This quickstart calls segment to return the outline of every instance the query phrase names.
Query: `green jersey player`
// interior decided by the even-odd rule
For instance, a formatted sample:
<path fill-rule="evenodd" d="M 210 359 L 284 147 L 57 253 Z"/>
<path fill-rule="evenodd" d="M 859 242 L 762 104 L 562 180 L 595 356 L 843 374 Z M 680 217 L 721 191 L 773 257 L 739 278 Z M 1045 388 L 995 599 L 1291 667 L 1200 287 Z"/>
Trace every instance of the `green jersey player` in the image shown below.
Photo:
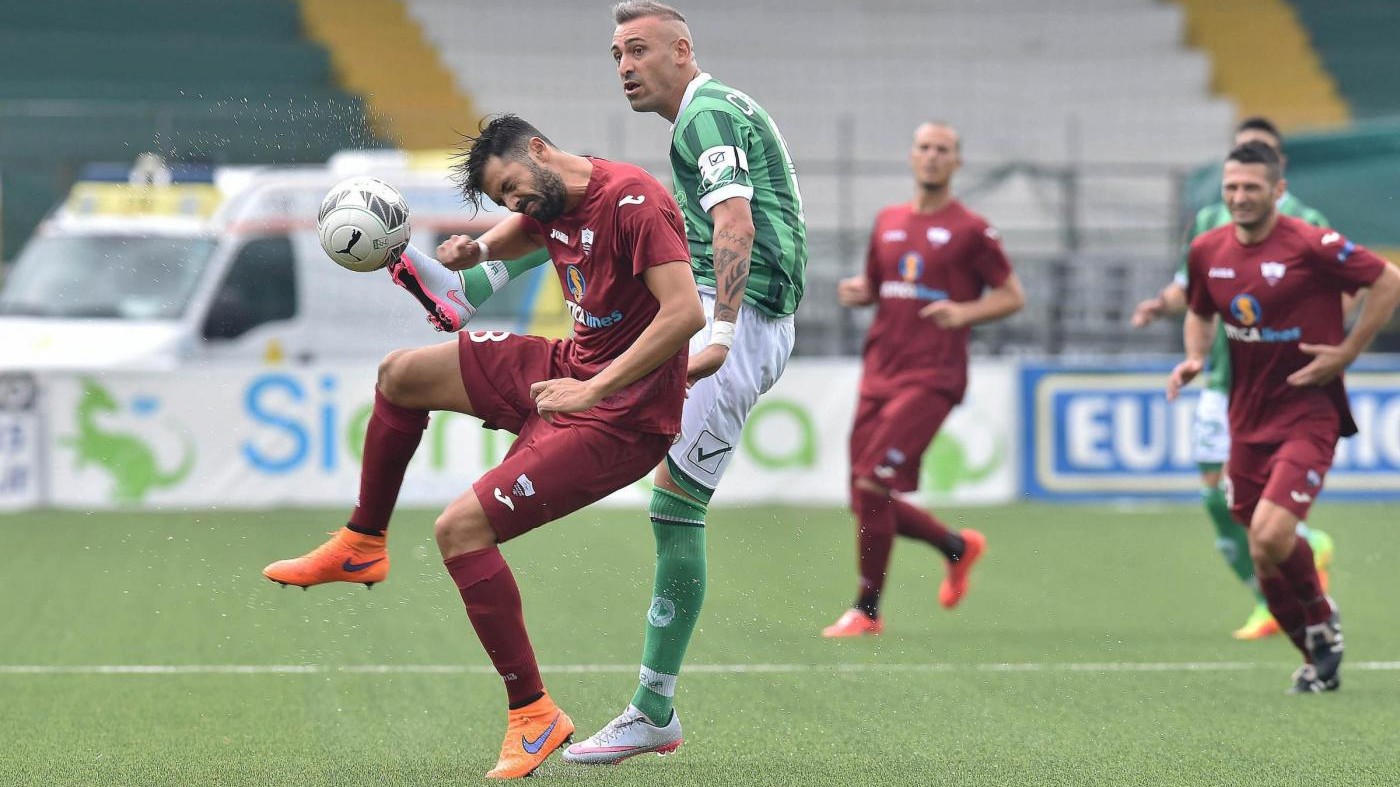
<path fill-rule="evenodd" d="M 807 253 L 802 204 L 793 163 L 777 126 L 754 99 L 702 72 L 695 59 L 690 31 L 682 14 L 665 4 L 634 1 L 615 5 L 612 52 L 625 96 L 635 112 L 655 112 L 674 124 L 670 153 L 674 195 L 685 216 L 693 273 L 700 290 L 708 325 L 692 339 L 687 374 L 691 389 L 683 410 L 681 434 L 656 472 L 649 512 L 658 552 L 653 597 L 648 615 L 639 686 L 626 710 L 592 737 L 566 750 L 566 761 L 612 764 L 639 753 L 673 751 L 683 739 L 673 700 L 678 673 L 701 608 L 706 585 L 705 524 L 707 506 L 736 449 L 745 420 L 760 395 L 778 381 L 794 343 L 794 313 L 803 294 Z"/>
<path fill-rule="evenodd" d="M 1236 639 L 1251 640 L 1271 636 L 1279 631 L 1259 588 L 1244 528 L 1233 520 L 1221 482 L 1224 465 L 1229 455 L 1228 404 L 1231 376 L 1229 349 L 1222 324 L 1218 323 L 1208 363 L 1206 386 L 1199 398 L 1193 426 L 1193 454 L 1201 473 L 1203 501 L 1217 532 L 1216 546 L 1233 571 L 1255 593 L 1255 607 L 1245 624 L 1233 633 Z M 1155 297 L 1138 303 L 1133 318 L 1133 325 L 1140 328 L 1167 314 L 1182 313 L 1186 307 L 1187 268 L 1185 256 L 1172 282 Z M 1245 119 L 1237 128 L 1234 141 L 1237 146 L 1246 142 L 1259 141 L 1275 149 L 1282 156 L 1282 137 L 1276 127 L 1264 117 Z M 1222 201 L 1203 208 L 1198 212 L 1186 238 L 1186 248 L 1199 235 L 1232 222 L 1231 212 Z M 1313 550 L 1324 589 L 1327 582 L 1326 570 L 1333 556 L 1333 540 L 1326 534 L 1300 523 L 1299 532 L 1307 538 Z M 1321 213 L 1307 206 L 1286 191 L 1276 205 L 1280 214 L 1301 219 L 1316 226 L 1330 226 Z"/>

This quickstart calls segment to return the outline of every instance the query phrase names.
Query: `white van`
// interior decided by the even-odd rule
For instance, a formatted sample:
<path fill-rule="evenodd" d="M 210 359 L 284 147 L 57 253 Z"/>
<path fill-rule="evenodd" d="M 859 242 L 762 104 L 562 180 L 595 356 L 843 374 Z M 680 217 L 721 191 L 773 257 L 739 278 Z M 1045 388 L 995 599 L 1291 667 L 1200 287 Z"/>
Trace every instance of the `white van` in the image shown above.
<path fill-rule="evenodd" d="M 356 274 L 336 266 L 320 249 L 314 225 L 321 199 L 331 186 L 350 175 L 373 174 L 400 189 L 409 204 L 413 244 L 430 252 L 446 234 L 483 232 L 503 215 L 497 206 L 473 216 L 448 177 L 446 154 L 356 150 L 335 155 L 327 165 L 311 167 L 168 167 L 145 155 L 135 167 L 94 165 L 22 248 L 0 291 L 0 369 L 164 369 L 203 364 L 266 362 L 301 364 L 378 359 L 390 350 L 442 341 L 415 300 L 392 284 L 386 272 Z M 565 335 L 570 325 L 548 265 L 489 300 L 471 327 Z"/>

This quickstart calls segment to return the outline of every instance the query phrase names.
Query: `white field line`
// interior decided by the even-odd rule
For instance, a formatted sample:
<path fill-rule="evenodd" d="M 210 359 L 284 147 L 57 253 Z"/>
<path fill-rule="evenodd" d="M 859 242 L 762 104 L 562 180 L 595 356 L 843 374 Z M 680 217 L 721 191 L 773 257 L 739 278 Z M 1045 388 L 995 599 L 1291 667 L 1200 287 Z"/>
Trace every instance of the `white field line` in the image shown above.
<path fill-rule="evenodd" d="M 1293 665 L 1285 663 L 1233 662 L 1012 662 L 964 664 L 944 663 L 907 664 L 856 663 L 842 664 L 687 664 L 682 672 L 691 674 L 914 673 L 1006 672 L 1077 673 L 1081 674 L 1155 672 L 1159 673 L 1248 671 L 1260 669 L 1278 669 Z M 493 667 L 481 665 L 73 665 L 0 665 L 0 675 L 295 675 L 303 674 L 495 675 Z M 635 665 L 607 664 L 575 664 L 571 665 L 541 665 L 541 672 L 548 674 L 634 674 L 640 669 Z M 1400 661 L 1346 662 L 1346 671 L 1400 671 Z"/>

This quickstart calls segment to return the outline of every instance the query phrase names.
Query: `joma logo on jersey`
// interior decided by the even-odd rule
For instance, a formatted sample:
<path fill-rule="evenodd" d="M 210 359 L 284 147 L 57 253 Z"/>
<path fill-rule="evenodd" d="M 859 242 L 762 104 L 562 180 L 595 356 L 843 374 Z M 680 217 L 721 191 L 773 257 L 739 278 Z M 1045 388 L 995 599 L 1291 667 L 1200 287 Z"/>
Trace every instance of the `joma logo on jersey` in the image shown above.
<path fill-rule="evenodd" d="M 1277 329 L 1265 327 L 1244 327 L 1236 326 L 1226 323 L 1224 327 L 1226 335 L 1229 340 L 1247 343 L 1272 343 L 1295 342 L 1301 341 L 1301 327 L 1293 327 L 1285 329 Z"/>
<path fill-rule="evenodd" d="M 565 245 L 569 244 L 569 238 L 567 234 L 556 228 L 557 229 L 551 229 L 550 236 L 553 239 Z"/>

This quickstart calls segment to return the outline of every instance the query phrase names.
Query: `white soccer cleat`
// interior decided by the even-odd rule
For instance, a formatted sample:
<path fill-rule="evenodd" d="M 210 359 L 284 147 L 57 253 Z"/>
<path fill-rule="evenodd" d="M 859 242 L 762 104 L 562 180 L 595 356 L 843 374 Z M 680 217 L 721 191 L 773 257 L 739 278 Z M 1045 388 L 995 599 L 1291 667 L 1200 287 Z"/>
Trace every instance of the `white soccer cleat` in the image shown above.
<path fill-rule="evenodd" d="M 462 279 L 457 273 L 448 270 L 435 260 L 409 244 L 401 255 L 388 263 L 389 272 L 394 283 L 414 296 L 428 313 L 428 321 L 439 331 L 456 332 L 472 319 L 476 310 L 466 299 Z"/>
<path fill-rule="evenodd" d="M 630 757 L 650 752 L 664 755 L 674 751 L 683 743 L 682 731 L 678 716 L 673 709 L 669 723 L 660 727 L 653 725 L 642 712 L 630 704 L 626 711 L 585 741 L 571 745 L 562 756 L 566 762 L 591 765 L 616 764 Z"/>

